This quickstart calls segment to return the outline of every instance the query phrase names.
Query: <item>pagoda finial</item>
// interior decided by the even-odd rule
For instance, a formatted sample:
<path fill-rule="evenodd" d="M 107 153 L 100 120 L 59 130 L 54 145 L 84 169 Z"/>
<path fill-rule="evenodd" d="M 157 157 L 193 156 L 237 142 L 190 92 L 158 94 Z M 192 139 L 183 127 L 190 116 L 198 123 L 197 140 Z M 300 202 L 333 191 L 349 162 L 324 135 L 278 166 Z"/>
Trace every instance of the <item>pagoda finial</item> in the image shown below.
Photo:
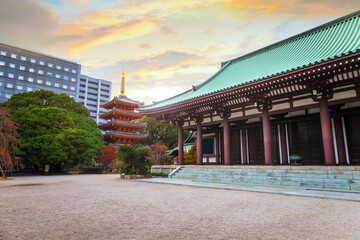
<path fill-rule="evenodd" d="M 125 92 L 125 71 L 123 66 L 122 76 L 121 83 L 121 92 L 120 96 L 122 96 L 126 97 Z"/>

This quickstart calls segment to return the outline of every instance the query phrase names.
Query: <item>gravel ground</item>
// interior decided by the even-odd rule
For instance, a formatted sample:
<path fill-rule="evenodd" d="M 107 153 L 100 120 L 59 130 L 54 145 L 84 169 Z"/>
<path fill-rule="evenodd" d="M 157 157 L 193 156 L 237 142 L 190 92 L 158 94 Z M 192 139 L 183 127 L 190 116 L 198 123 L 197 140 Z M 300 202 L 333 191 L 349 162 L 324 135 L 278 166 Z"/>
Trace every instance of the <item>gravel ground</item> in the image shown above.
<path fill-rule="evenodd" d="M 0 181 L 0 240 L 17 239 L 360 239 L 360 204 L 356 202 L 247 192 L 147 183 L 124 180 L 120 180 L 118 175 L 75 175 L 73 176 L 50 176 L 18 177 L 14 180 Z"/>

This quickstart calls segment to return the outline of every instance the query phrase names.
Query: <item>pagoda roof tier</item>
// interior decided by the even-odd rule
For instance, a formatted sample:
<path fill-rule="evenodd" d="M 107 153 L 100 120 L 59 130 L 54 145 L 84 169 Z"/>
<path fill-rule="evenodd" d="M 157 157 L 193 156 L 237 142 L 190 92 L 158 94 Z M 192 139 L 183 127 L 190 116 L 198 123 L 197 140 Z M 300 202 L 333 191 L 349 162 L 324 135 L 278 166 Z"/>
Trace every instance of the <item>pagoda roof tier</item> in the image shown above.
<path fill-rule="evenodd" d="M 207 80 L 176 96 L 140 108 L 141 113 L 148 114 L 154 112 L 159 112 L 165 109 L 170 110 L 194 101 L 199 101 L 210 98 L 234 89 L 240 89 L 247 88 L 262 84 L 279 77 L 286 76 L 292 73 L 313 68 L 320 64 L 327 63 L 346 56 L 350 56 L 360 52 L 360 11 L 358 11 L 294 36 L 263 48 L 240 57 L 222 63 L 222 68 Z"/>
<path fill-rule="evenodd" d="M 137 130 L 140 129 L 147 127 L 145 123 L 136 123 L 124 121 L 120 121 L 112 119 L 112 120 L 106 123 L 102 124 L 98 126 L 101 129 L 106 129 L 121 128 L 128 128 Z"/>
<path fill-rule="evenodd" d="M 147 135 L 143 134 L 129 133 L 121 133 L 112 131 L 104 134 L 104 139 L 107 140 L 112 139 L 116 141 L 120 140 L 121 139 L 129 139 L 138 140 L 142 140 L 147 138 Z"/>
<path fill-rule="evenodd" d="M 107 119 L 121 117 L 126 117 L 132 119 L 138 119 L 143 117 L 144 115 L 141 114 L 137 112 L 126 111 L 124 110 L 113 109 L 107 113 L 105 113 L 99 116 L 100 118 Z"/>
<path fill-rule="evenodd" d="M 143 103 L 138 101 L 133 100 L 123 96 L 118 96 L 120 97 L 115 97 L 110 101 L 101 105 L 101 107 L 107 109 L 112 109 L 113 107 L 122 108 L 118 106 L 123 106 L 133 108 L 139 108 L 140 105 L 143 105 Z"/>

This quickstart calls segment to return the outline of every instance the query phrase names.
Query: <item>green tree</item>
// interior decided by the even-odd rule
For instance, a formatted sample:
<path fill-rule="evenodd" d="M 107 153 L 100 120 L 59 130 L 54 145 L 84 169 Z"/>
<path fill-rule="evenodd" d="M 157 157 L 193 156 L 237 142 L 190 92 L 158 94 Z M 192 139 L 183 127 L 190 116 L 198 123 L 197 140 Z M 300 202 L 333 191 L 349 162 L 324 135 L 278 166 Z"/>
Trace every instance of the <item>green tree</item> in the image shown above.
<path fill-rule="evenodd" d="M 38 107 L 42 108 L 51 107 L 55 107 L 63 109 L 88 117 L 90 116 L 90 111 L 79 102 L 77 102 L 66 94 L 65 93 L 59 94 L 52 91 L 44 90 L 36 90 L 38 91 L 33 91 L 15 94 L 11 98 L 10 100 L 3 103 L 1 105 L 6 107 L 12 114 L 16 111 L 21 108 L 25 108 L 27 109 L 33 107 Z"/>
<path fill-rule="evenodd" d="M 121 161 L 120 170 L 121 173 L 130 174 L 135 174 L 146 175 L 151 165 L 147 158 L 150 154 L 150 151 L 146 148 L 136 148 L 135 146 L 129 145 L 121 145 L 118 150 L 118 159 Z"/>
<path fill-rule="evenodd" d="M 178 128 L 175 126 L 171 124 L 164 124 L 160 121 L 157 120 L 153 118 L 147 117 L 146 116 L 139 120 L 139 122 L 148 124 L 146 128 L 139 131 L 143 134 L 148 134 L 148 138 L 140 142 L 141 144 L 151 146 L 149 145 L 155 144 L 159 142 L 163 142 L 168 148 L 169 149 L 171 149 L 177 146 L 178 138 Z M 190 135 L 190 131 L 184 131 L 184 140 Z"/>
<path fill-rule="evenodd" d="M 22 93 L 13 95 L 4 105 L 12 111 L 15 121 L 19 124 L 18 131 L 21 138 L 21 143 L 19 146 L 19 154 L 25 164 L 32 164 L 39 167 L 49 163 L 52 167 L 59 168 L 61 165 L 72 166 L 79 164 L 88 164 L 92 159 L 96 158 L 100 148 L 103 144 L 103 137 L 94 120 L 89 118 L 89 111 L 80 103 L 76 103 L 73 99 L 64 94 L 59 94 L 48 91 L 41 90 L 39 91 Z M 23 100 L 23 95 L 28 101 Z"/>

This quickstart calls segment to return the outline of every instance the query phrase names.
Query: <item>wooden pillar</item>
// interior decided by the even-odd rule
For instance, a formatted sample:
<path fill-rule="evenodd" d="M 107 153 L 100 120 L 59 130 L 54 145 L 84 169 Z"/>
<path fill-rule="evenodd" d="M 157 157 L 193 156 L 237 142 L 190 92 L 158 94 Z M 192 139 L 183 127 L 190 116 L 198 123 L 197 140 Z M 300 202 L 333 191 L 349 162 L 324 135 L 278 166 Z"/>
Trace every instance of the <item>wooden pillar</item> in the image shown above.
<path fill-rule="evenodd" d="M 178 122 L 178 163 L 179 165 L 183 165 L 184 164 L 183 153 L 183 124 L 182 122 Z"/>
<path fill-rule="evenodd" d="M 241 154 L 242 158 L 242 162 L 244 165 L 248 164 L 247 153 L 247 145 L 246 130 L 244 127 L 241 132 L 241 147 L 242 151 Z"/>
<path fill-rule="evenodd" d="M 223 121 L 223 125 L 224 143 L 224 164 L 227 165 L 231 165 L 230 158 L 230 128 L 229 121 L 227 116 L 224 116 Z"/>
<path fill-rule="evenodd" d="M 272 160 L 271 141 L 271 135 L 270 120 L 267 107 L 266 109 L 265 107 L 262 112 L 262 118 L 263 130 L 264 148 L 265 161 L 265 165 L 270 165 L 272 164 Z"/>
<path fill-rule="evenodd" d="M 336 139 L 338 156 L 339 162 L 339 164 L 347 164 L 345 148 L 345 143 L 344 139 L 343 130 L 342 121 L 340 116 L 336 116 L 334 119 L 334 123 Z"/>
<path fill-rule="evenodd" d="M 280 155 L 281 153 L 282 164 L 284 165 L 288 164 L 288 158 L 287 145 L 286 140 L 287 142 L 286 135 L 285 125 L 284 123 L 280 123 L 279 128 L 280 146 L 281 150 Z"/>
<path fill-rule="evenodd" d="M 202 145 L 202 127 L 201 125 L 202 119 L 198 118 L 197 120 L 196 118 L 197 128 L 197 160 L 197 165 L 202 165 L 203 163 Z"/>
<path fill-rule="evenodd" d="M 321 98 L 319 101 L 320 113 L 321 125 L 323 142 L 325 161 L 325 165 L 334 165 L 336 164 L 335 160 L 334 151 L 333 140 L 331 128 L 330 116 L 329 109 L 327 101 L 327 99 Z"/>

